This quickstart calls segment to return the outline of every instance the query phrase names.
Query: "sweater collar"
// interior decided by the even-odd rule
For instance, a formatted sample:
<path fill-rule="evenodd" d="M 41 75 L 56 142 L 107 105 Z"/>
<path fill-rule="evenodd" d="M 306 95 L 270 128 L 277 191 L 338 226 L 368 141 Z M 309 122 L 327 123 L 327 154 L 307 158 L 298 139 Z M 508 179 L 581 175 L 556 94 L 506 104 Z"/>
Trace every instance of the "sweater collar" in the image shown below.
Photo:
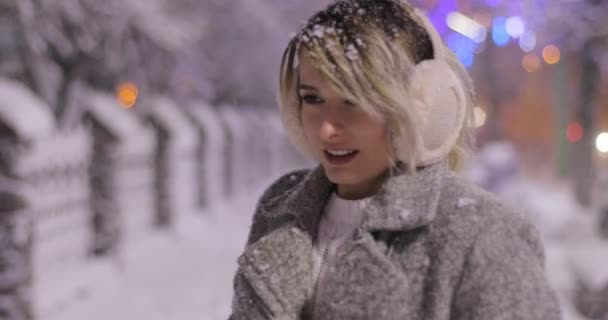
<path fill-rule="evenodd" d="M 396 170 L 393 176 L 387 179 L 376 195 L 373 196 L 369 204 L 364 211 L 362 226 L 363 230 L 374 231 L 386 230 L 390 231 L 411 230 L 429 224 L 436 216 L 442 182 L 449 171 L 446 160 L 441 162 L 421 168 L 414 173 L 408 173 L 404 170 Z M 334 184 L 329 181 L 322 167 L 318 167 L 307 174 L 302 182 L 287 197 L 283 203 L 285 210 L 279 210 L 295 217 L 300 227 L 305 230 L 315 230 L 325 206 L 335 188 Z"/>

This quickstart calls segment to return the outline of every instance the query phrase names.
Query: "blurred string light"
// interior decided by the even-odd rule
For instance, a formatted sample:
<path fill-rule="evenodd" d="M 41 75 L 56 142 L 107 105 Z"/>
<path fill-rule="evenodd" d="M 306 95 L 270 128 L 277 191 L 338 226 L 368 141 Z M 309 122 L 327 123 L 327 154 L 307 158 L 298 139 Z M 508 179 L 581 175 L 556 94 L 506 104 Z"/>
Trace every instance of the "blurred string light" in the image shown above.
<path fill-rule="evenodd" d="M 474 55 L 476 44 L 473 40 L 458 33 L 453 33 L 447 36 L 447 46 L 453 51 L 464 66 L 468 68 L 473 65 L 474 61 Z"/>
<path fill-rule="evenodd" d="M 474 108 L 474 117 L 475 127 L 478 128 L 483 127 L 481 126 L 485 125 L 487 118 L 487 114 L 483 108 L 478 106 Z"/>
<path fill-rule="evenodd" d="M 544 46 L 542 53 L 543 58 L 547 64 L 557 64 L 560 60 L 561 55 L 560 52 L 559 48 L 553 45 L 549 45 L 545 47 Z"/>
<path fill-rule="evenodd" d="M 446 35 L 448 28 L 446 22 L 448 14 L 457 10 L 457 5 L 456 0 L 441 0 L 435 8 L 435 9 L 430 12 L 429 17 L 431 21 L 441 35 Z"/>
<path fill-rule="evenodd" d="M 518 38 L 524 33 L 525 29 L 525 24 L 522 18 L 518 16 L 513 16 L 506 19 L 505 26 L 507 33 L 513 38 Z"/>
<path fill-rule="evenodd" d="M 500 6 L 498 5 L 502 4 L 502 0 L 485 0 L 486 4 L 490 6 L 495 7 Z"/>
<path fill-rule="evenodd" d="M 600 151 L 602 153 L 608 153 L 608 132 L 603 132 L 599 134 L 596 139 L 596 146 L 599 152 Z"/>
<path fill-rule="evenodd" d="M 534 50 L 536 46 L 536 35 L 534 32 L 530 31 L 526 31 L 520 36 L 519 41 L 519 45 L 521 49 L 525 52 L 530 52 Z"/>
<path fill-rule="evenodd" d="M 506 46 L 509 42 L 510 36 L 506 29 L 506 18 L 501 16 L 493 18 L 492 29 L 492 39 L 495 44 L 500 47 Z"/>
<path fill-rule="evenodd" d="M 471 18 L 461 13 L 455 11 L 448 14 L 446 21 L 447 26 L 451 29 L 469 38 L 478 44 L 486 40 L 487 34 L 486 28 Z"/>
<path fill-rule="evenodd" d="M 581 125 L 577 122 L 573 122 L 568 125 L 566 135 L 567 133 L 567 138 L 570 142 L 574 143 L 578 142 L 582 139 L 584 132 L 584 131 Z"/>
<path fill-rule="evenodd" d="M 522 59 L 522 66 L 526 72 L 535 72 L 539 70 L 541 65 L 541 62 L 539 58 L 536 54 L 532 53 L 527 53 Z"/>
<path fill-rule="evenodd" d="M 137 101 L 138 95 L 138 88 L 134 83 L 130 82 L 124 82 L 117 87 L 116 93 L 117 99 L 123 108 L 130 109 L 134 107 Z"/>

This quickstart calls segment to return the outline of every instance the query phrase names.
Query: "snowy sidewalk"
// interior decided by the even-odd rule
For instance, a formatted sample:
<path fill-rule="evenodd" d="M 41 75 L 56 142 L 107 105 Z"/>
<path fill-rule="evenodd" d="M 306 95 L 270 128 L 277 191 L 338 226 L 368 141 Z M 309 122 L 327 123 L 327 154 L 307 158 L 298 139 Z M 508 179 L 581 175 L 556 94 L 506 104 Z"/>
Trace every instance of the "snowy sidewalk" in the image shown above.
<path fill-rule="evenodd" d="M 208 320 L 226 319 L 229 313 L 232 291 L 232 278 L 236 268 L 236 259 L 243 249 L 255 204 L 263 189 L 257 188 L 243 197 L 233 200 L 199 216 L 191 215 L 182 217 L 176 230 L 168 231 L 157 231 L 148 235 L 128 250 L 126 257 L 126 268 L 116 274 L 101 276 L 95 291 L 84 294 L 82 300 L 71 306 L 59 316 L 44 320 L 174 320 Z"/>

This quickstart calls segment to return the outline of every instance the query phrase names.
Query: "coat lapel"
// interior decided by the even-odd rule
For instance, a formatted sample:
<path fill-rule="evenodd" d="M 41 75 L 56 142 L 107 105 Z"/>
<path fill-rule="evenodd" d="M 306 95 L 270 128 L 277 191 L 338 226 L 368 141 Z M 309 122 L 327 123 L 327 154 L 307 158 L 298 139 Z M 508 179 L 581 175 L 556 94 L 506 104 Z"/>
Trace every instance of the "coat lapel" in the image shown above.
<path fill-rule="evenodd" d="M 406 315 L 409 310 L 403 307 L 410 301 L 407 294 L 410 281 L 404 269 L 388 257 L 386 249 L 371 236 L 372 231 L 402 231 L 415 229 L 428 224 L 435 218 L 442 181 L 448 171 L 446 161 L 422 169 L 413 174 L 408 174 L 401 170 L 387 180 L 365 210 L 363 223 L 352 239 L 337 252 L 336 263 L 328 272 L 321 304 L 321 314 L 334 315 L 339 318 L 362 319 L 372 315 Z M 272 314 L 282 314 L 291 309 L 296 301 L 302 301 L 312 284 L 312 267 L 313 241 L 316 237 L 318 223 L 326 203 L 335 187 L 327 178 L 320 166 L 308 173 L 302 182 L 285 196 L 276 199 L 281 202 L 272 205 L 273 210 L 265 213 L 268 218 L 283 218 L 286 223 L 247 247 L 244 254 L 239 258 L 240 269 Z"/>
<path fill-rule="evenodd" d="M 267 310 L 274 316 L 280 316 L 289 319 L 296 319 L 301 305 L 308 297 L 309 289 L 312 285 L 313 255 L 313 242 L 316 232 L 316 226 L 325 205 L 334 187 L 327 178 L 323 170 L 319 168 L 309 172 L 301 183 L 287 195 L 278 197 L 269 201 L 260 208 L 265 219 L 281 220 L 282 224 L 273 231 L 247 246 L 244 253 L 238 258 L 239 268 Z"/>
<path fill-rule="evenodd" d="M 413 174 L 409 174 L 402 170 L 397 170 L 396 174 L 386 181 L 366 209 L 362 229 L 373 231 L 379 230 L 390 231 L 400 231 L 411 230 L 428 224 L 435 219 L 443 180 L 448 171 L 446 161 L 420 169 Z"/>
<path fill-rule="evenodd" d="M 449 170 L 446 162 L 419 169 L 415 174 L 407 174 L 403 171 L 397 172 L 385 183 L 366 209 L 362 225 L 351 241 L 346 242 L 337 252 L 334 265 L 327 271 L 319 300 L 319 313 L 322 319 L 416 319 L 420 311 L 420 297 L 416 296 L 423 291 L 424 279 L 429 267 L 429 259 L 425 246 L 414 240 L 416 245 L 401 247 L 399 256 L 408 256 L 407 260 L 396 259 L 389 254 L 384 243 L 371 236 L 373 231 L 390 232 L 412 231 L 407 235 L 412 239 L 421 237 L 424 233 L 414 231 L 432 222 L 436 216 L 442 183 Z"/>
<path fill-rule="evenodd" d="M 327 271 L 318 301 L 318 315 L 323 319 L 408 319 L 412 308 L 407 305 L 413 300 L 407 295 L 412 293 L 408 275 L 387 256 L 385 252 L 369 233 L 364 233 L 360 238 L 344 245 L 337 253 L 335 264 Z"/>

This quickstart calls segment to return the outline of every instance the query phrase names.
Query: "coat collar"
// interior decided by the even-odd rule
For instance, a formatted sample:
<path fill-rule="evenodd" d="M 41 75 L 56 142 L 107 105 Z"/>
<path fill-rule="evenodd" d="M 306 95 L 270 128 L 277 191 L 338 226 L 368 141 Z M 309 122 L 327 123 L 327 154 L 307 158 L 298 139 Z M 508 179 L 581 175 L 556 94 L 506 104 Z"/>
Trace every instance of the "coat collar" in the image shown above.
<path fill-rule="evenodd" d="M 385 230 L 390 231 L 411 230 L 429 224 L 436 216 L 442 182 L 449 171 L 446 160 L 442 162 L 421 168 L 412 174 L 399 168 L 383 185 L 365 210 L 362 228 L 368 231 Z M 327 201 L 335 189 L 335 185 L 329 181 L 322 167 L 318 166 L 305 177 L 301 184 L 288 194 L 283 204 L 283 208 L 279 212 L 294 216 L 297 220 L 300 227 L 305 230 L 314 231 Z"/>

